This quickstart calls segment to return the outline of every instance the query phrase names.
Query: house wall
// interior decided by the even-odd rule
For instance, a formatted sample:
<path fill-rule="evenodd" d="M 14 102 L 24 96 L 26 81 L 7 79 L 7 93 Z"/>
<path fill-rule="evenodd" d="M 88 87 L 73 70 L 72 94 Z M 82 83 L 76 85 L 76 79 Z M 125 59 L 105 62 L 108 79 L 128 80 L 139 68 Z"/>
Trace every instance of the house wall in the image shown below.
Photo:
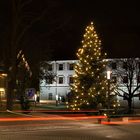
<path fill-rule="evenodd" d="M 55 75 L 56 73 L 56 77 L 52 84 L 46 84 L 45 81 L 41 81 L 40 88 L 40 102 L 52 102 L 49 100 L 56 100 L 57 96 L 60 97 L 64 97 L 65 99 L 67 95 L 70 91 L 70 77 L 72 77 L 74 73 L 74 71 L 72 68 L 70 71 L 70 65 L 73 64 L 77 63 L 77 60 L 66 60 L 64 61 L 51 61 L 50 63 L 52 66 L 52 71 Z M 62 66 L 63 64 L 63 69 L 61 70 L 59 69 L 60 65 Z M 63 81 L 61 84 L 60 81 L 61 77 L 63 80 Z M 52 98 L 48 97 L 52 94 Z"/>
<path fill-rule="evenodd" d="M 4 106 L 3 105 L 6 100 L 6 95 L 7 81 L 7 74 L 2 71 L 0 71 L 0 106 Z"/>
<path fill-rule="evenodd" d="M 73 74 L 74 76 L 74 70 L 70 70 L 69 68 L 70 64 L 74 64 L 78 62 L 77 60 L 65 60 L 61 61 L 53 61 L 49 62 L 52 66 L 52 72 L 56 74 L 56 76 L 55 81 L 51 84 L 46 84 L 45 81 L 41 81 L 40 84 L 40 102 L 55 102 L 57 100 L 57 96 L 66 98 L 67 95 L 70 91 L 70 78 Z M 116 77 L 117 82 L 118 82 L 120 87 L 125 90 L 126 90 L 121 80 L 116 74 L 116 73 L 118 69 L 122 69 L 122 64 L 121 60 L 119 64 L 118 62 L 115 69 L 114 69 L 111 64 L 117 60 L 119 62 L 120 59 L 108 59 L 106 60 L 110 63 L 109 64 L 106 69 L 107 71 L 110 70 L 111 72 L 111 78 Z M 140 102 L 139 97 L 134 97 L 132 104 L 133 107 L 138 108 L 140 107 Z M 128 106 L 127 105 L 127 100 L 124 100 L 124 98 L 119 96 L 117 97 L 122 107 Z M 59 78 L 62 77 L 63 77 L 63 83 L 59 83 Z M 63 70 L 59 70 L 59 65 L 63 65 Z M 135 87 L 135 84 L 134 85 Z"/>

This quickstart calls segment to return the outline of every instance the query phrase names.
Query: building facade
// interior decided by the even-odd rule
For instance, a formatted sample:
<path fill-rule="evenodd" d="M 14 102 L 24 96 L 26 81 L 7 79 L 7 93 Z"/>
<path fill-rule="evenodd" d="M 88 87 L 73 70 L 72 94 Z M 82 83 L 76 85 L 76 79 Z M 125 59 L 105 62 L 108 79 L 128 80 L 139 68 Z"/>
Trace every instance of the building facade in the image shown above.
<path fill-rule="evenodd" d="M 70 84 L 74 83 L 73 82 L 74 68 L 74 64 L 75 64 L 79 61 L 77 60 L 63 60 L 59 61 L 52 61 L 48 63 L 50 64 L 48 70 L 48 71 L 52 72 L 56 74 L 55 80 L 52 83 L 48 84 L 45 83 L 45 80 L 40 81 L 40 102 L 45 102 L 49 103 L 51 102 L 55 103 L 57 100 L 61 100 L 66 99 L 67 96 L 70 91 Z M 125 69 L 125 64 L 123 61 L 119 61 L 122 59 L 107 59 L 108 63 L 106 70 L 106 74 L 108 70 L 109 71 L 111 72 L 110 79 L 113 83 L 119 83 L 119 88 L 123 89 L 123 91 L 127 90 L 124 84 L 128 82 L 126 75 L 123 76 L 123 78 L 118 77 L 117 72 L 118 71 L 123 71 L 124 67 Z M 140 106 L 140 98 L 138 97 L 134 97 L 132 103 L 132 107 L 139 108 Z M 126 101 L 124 97 L 117 96 L 119 103 L 120 101 L 121 106 L 127 106 L 127 99 Z M 140 89 L 136 92 L 140 93 Z M 122 94 L 122 95 L 126 93 L 124 92 L 120 93 Z M 135 87 L 135 83 L 134 82 L 133 87 Z"/>
<path fill-rule="evenodd" d="M 4 70 L 3 67 L 0 67 L 0 110 L 2 106 L 3 107 L 6 101 L 6 96 L 7 82 L 7 75 Z"/>
<path fill-rule="evenodd" d="M 48 71 L 52 72 L 56 74 L 55 80 L 52 83 L 48 84 L 45 83 L 45 80 L 40 82 L 40 102 L 54 102 L 55 100 L 64 99 L 65 99 L 67 95 L 70 91 L 70 85 L 73 81 L 72 82 L 72 77 L 74 73 L 74 64 L 78 61 L 76 60 L 65 60 L 61 61 L 52 61 L 48 64 L 50 64 L 50 68 L 49 66 Z"/>

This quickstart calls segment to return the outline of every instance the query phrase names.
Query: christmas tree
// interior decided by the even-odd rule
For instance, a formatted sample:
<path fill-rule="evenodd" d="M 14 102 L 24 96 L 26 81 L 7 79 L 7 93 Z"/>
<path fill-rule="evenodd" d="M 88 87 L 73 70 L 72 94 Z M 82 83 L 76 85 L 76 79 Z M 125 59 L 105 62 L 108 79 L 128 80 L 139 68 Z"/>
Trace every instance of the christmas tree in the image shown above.
<path fill-rule="evenodd" d="M 77 52 L 77 56 L 79 60 L 75 67 L 74 83 L 71 87 L 71 94 L 72 94 L 70 102 L 68 103 L 68 107 L 73 110 L 90 109 L 95 109 L 100 103 L 103 107 L 107 107 L 107 97 L 106 95 L 108 87 L 108 84 L 106 76 L 106 65 L 107 63 L 105 59 L 106 57 L 106 53 L 103 53 L 101 46 L 101 42 L 98 37 L 93 24 L 92 21 L 89 26 L 86 27 L 85 33 L 83 37 L 82 46 Z"/>

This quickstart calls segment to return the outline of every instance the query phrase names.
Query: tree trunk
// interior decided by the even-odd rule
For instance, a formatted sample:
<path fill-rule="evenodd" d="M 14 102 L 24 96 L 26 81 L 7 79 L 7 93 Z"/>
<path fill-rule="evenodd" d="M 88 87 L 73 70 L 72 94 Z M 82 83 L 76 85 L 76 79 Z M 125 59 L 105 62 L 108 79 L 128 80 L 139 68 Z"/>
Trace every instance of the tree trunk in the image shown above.
<path fill-rule="evenodd" d="M 8 81 L 7 94 L 7 110 L 13 110 L 13 106 L 14 102 L 13 103 L 15 91 L 13 90 L 15 90 L 16 82 L 16 71 L 17 67 L 16 69 L 16 64 L 14 60 L 13 59 L 14 64 L 13 62 L 13 66 L 11 70 L 9 70 L 8 77 L 9 77 Z"/>
<path fill-rule="evenodd" d="M 13 96 L 14 92 L 13 87 L 13 81 L 11 79 L 9 82 L 8 80 L 8 84 L 7 95 L 7 110 L 12 110 L 13 108 Z"/>

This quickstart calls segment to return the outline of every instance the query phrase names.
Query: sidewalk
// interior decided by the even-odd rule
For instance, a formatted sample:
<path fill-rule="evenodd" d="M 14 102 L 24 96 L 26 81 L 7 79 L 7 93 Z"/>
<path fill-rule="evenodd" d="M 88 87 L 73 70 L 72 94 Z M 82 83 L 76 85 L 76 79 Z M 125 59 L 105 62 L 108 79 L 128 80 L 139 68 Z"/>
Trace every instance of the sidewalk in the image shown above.
<path fill-rule="evenodd" d="M 56 106 L 55 104 L 48 104 L 42 103 L 44 104 L 37 103 L 39 104 L 32 104 L 30 110 L 28 111 L 24 111 L 20 110 L 19 103 L 16 108 L 15 108 L 11 111 L 7 111 L 6 109 L 0 110 L 0 118 L 7 118 L 22 117 L 28 117 L 43 116 L 51 116 L 49 115 L 53 116 L 51 115 L 55 116 L 57 115 L 57 111 L 63 110 L 67 110 L 66 106 L 64 104 L 60 104 Z M 54 111 L 55 113 L 56 114 L 51 113 L 51 114 L 49 113 Z"/>
<path fill-rule="evenodd" d="M 34 110 L 67 110 L 67 108 L 65 104 L 57 104 L 59 105 L 54 104 L 40 103 L 36 103 L 38 104 L 34 105 L 33 109 L 34 107 Z"/>
<path fill-rule="evenodd" d="M 78 113 L 80 114 L 74 113 L 70 113 L 66 111 L 68 111 L 66 107 L 67 106 L 63 104 L 59 104 L 57 107 L 56 104 L 37 103 L 36 105 L 32 105 L 31 110 L 28 112 L 23 113 L 23 111 L 19 110 L 14 110 L 11 112 L 5 111 L 1 111 L 0 114 L 0 118 L 13 118 L 20 117 L 18 118 L 25 117 L 43 117 L 54 116 L 58 117 L 56 116 L 73 117 L 79 117 L 79 116 L 81 117 L 88 116 L 86 117 L 91 116 L 93 115 L 89 115 L 84 113 Z M 136 122 L 140 122 L 140 114 L 136 114 L 138 115 L 136 117 L 134 113 L 134 116 L 124 116 L 122 115 L 121 117 L 117 116 L 113 118 L 111 118 L 111 122 L 113 122 L 128 123 L 129 121 L 133 122 L 138 121 Z M 101 120 L 104 121 L 106 121 L 106 119 Z M 139 111 L 138 109 L 137 112 Z M 97 118 L 96 121 L 97 123 Z"/>

